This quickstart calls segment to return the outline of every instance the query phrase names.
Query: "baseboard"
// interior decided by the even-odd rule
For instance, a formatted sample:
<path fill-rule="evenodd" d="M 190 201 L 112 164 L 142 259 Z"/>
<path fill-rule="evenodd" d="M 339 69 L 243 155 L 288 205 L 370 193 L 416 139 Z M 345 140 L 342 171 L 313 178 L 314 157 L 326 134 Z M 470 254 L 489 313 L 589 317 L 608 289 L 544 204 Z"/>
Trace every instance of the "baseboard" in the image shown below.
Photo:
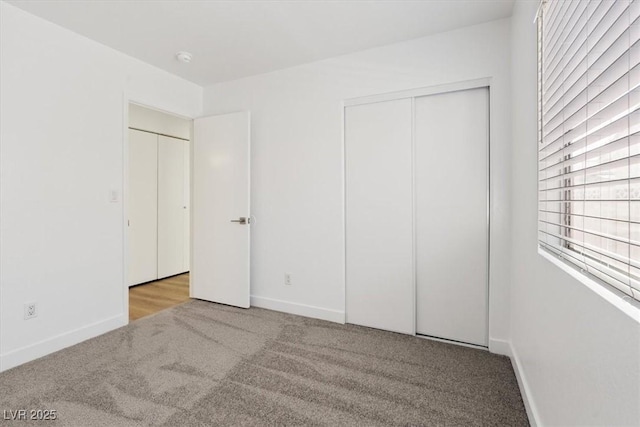
<path fill-rule="evenodd" d="M 529 421 L 530 425 L 533 427 L 542 426 L 540 419 L 532 394 L 525 375 L 519 358 L 513 346 L 508 342 L 511 361 L 521 393 Z"/>
<path fill-rule="evenodd" d="M 511 357 L 511 349 L 510 342 L 506 340 L 490 338 L 489 341 L 489 351 L 492 353 Z"/>
<path fill-rule="evenodd" d="M 126 325 L 129 317 L 123 314 L 118 315 L 74 330 L 73 330 L 9 352 L 5 354 L 0 355 L 0 372 L 4 371 L 68 347 Z"/>
<path fill-rule="evenodd" d="M 303 316 L 345 324 L 345 313 L 342 311 L 334 310 L 285 301 L 269 298 L 257 296 L 250 296 L 250 302 L 251 306 Z"/>

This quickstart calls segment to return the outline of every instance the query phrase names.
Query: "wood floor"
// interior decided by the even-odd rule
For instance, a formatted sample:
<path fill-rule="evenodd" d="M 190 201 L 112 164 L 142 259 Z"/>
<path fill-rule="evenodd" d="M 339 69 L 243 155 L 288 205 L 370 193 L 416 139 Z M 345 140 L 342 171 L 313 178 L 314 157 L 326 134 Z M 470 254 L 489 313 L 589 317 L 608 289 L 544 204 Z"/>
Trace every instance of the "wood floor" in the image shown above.
<path fill-rule="evenodd" d="M 150 283 L 139 285 L 129 288 L 129 320 L 133 321 L 149 315 L 185 302 L 189 300 L 189 272 Z"/>

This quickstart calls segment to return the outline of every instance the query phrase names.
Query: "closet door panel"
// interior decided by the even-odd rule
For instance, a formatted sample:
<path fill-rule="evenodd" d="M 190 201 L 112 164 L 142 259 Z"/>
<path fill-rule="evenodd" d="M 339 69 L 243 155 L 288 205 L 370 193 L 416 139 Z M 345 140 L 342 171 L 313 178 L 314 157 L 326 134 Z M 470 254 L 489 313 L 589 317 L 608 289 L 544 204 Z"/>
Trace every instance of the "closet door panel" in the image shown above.
<path fill-rule="evenodd" d="M 489 114 L 488 88 L 482 88 L 415 98 L 415 180 L 416 202 L 416 281 L 417 333 L 479 345 L 487 346 L 488 246 L 488 139 Z"/>
<path fill-rule="evenodd" d="M 184 178 L 184 183 L 183 196 L 184 202 L 183 219 L 184 227 L 183 225 L 184 232 L 183 243 L 184 241 L 183 270 L 186 271 L 190 271 L 190 244 L 191 246 L 190 238 L 191 234 L 190 225 L 190 217 L 191 213 L 190 204 L 190 153 L 191 143 L 187 141 L 183 144 Z"/>
<path fill-rule="evenodd" d="M 415 325 L 413 271 L 412 188 L 412 100 L 404 99 L 350 107 L 345 108 L 346 213 L 346 298 L 347 322 L 382 329 L 404 333 L 413 334 Z"/>
<path fill-rule="evenodd" d="M 158 277 L 161 278 L 185 272 L 184 253 L 184 178 L 185 174 L 184 151 L 185 141 L 178 139 L 159 135 L 158 140 L 158 256 Z"/>
<path fill-rule="evenodd" d="M 157 135 L 150 133 L 134 130 L 129 130 L 129 192 L 128 196 L 129 216 L 128 220 L 129 228 L 129 260 L 128 273 L 129 286 L 157 279 L 157 139 Z"/>

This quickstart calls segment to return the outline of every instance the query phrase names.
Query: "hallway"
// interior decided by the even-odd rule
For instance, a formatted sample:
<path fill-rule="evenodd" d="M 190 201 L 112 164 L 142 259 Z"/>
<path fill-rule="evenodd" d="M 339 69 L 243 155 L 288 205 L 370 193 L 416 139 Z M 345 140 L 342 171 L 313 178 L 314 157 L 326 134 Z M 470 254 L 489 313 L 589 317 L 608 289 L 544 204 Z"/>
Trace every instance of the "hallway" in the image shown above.
<path fill-rule="evenodd" d="M 129 320 L 133 321 L 183 303 L 189 300 L 189 273 L 185 273 L 179 275 L 131 287 L 129 290 Z"/>

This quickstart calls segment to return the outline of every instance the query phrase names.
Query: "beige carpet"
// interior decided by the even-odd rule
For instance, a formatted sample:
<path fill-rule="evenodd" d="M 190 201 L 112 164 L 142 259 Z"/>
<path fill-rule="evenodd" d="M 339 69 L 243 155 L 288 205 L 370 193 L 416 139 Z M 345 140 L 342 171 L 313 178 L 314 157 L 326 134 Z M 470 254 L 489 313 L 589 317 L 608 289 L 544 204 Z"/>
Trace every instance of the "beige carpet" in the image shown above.
<path fill-rule="evenodd" d="M 482 351 L 351 325 L 342 325 L 254 308 L 246 310 L 199 301 L 192 301 L 132 323 L 128 326 L 0 374 L 0 411 L 22 409 L 56 409 L 59 420 L 34 422 L 0 420 L 2 426 L 52 425 L 59 426 L 127 426 L 150 425 L 177 426 L 244 425 L 332 425 L 471 426 L 475 425 L 524 426 L 529 425 L 509 359 Z"/>

